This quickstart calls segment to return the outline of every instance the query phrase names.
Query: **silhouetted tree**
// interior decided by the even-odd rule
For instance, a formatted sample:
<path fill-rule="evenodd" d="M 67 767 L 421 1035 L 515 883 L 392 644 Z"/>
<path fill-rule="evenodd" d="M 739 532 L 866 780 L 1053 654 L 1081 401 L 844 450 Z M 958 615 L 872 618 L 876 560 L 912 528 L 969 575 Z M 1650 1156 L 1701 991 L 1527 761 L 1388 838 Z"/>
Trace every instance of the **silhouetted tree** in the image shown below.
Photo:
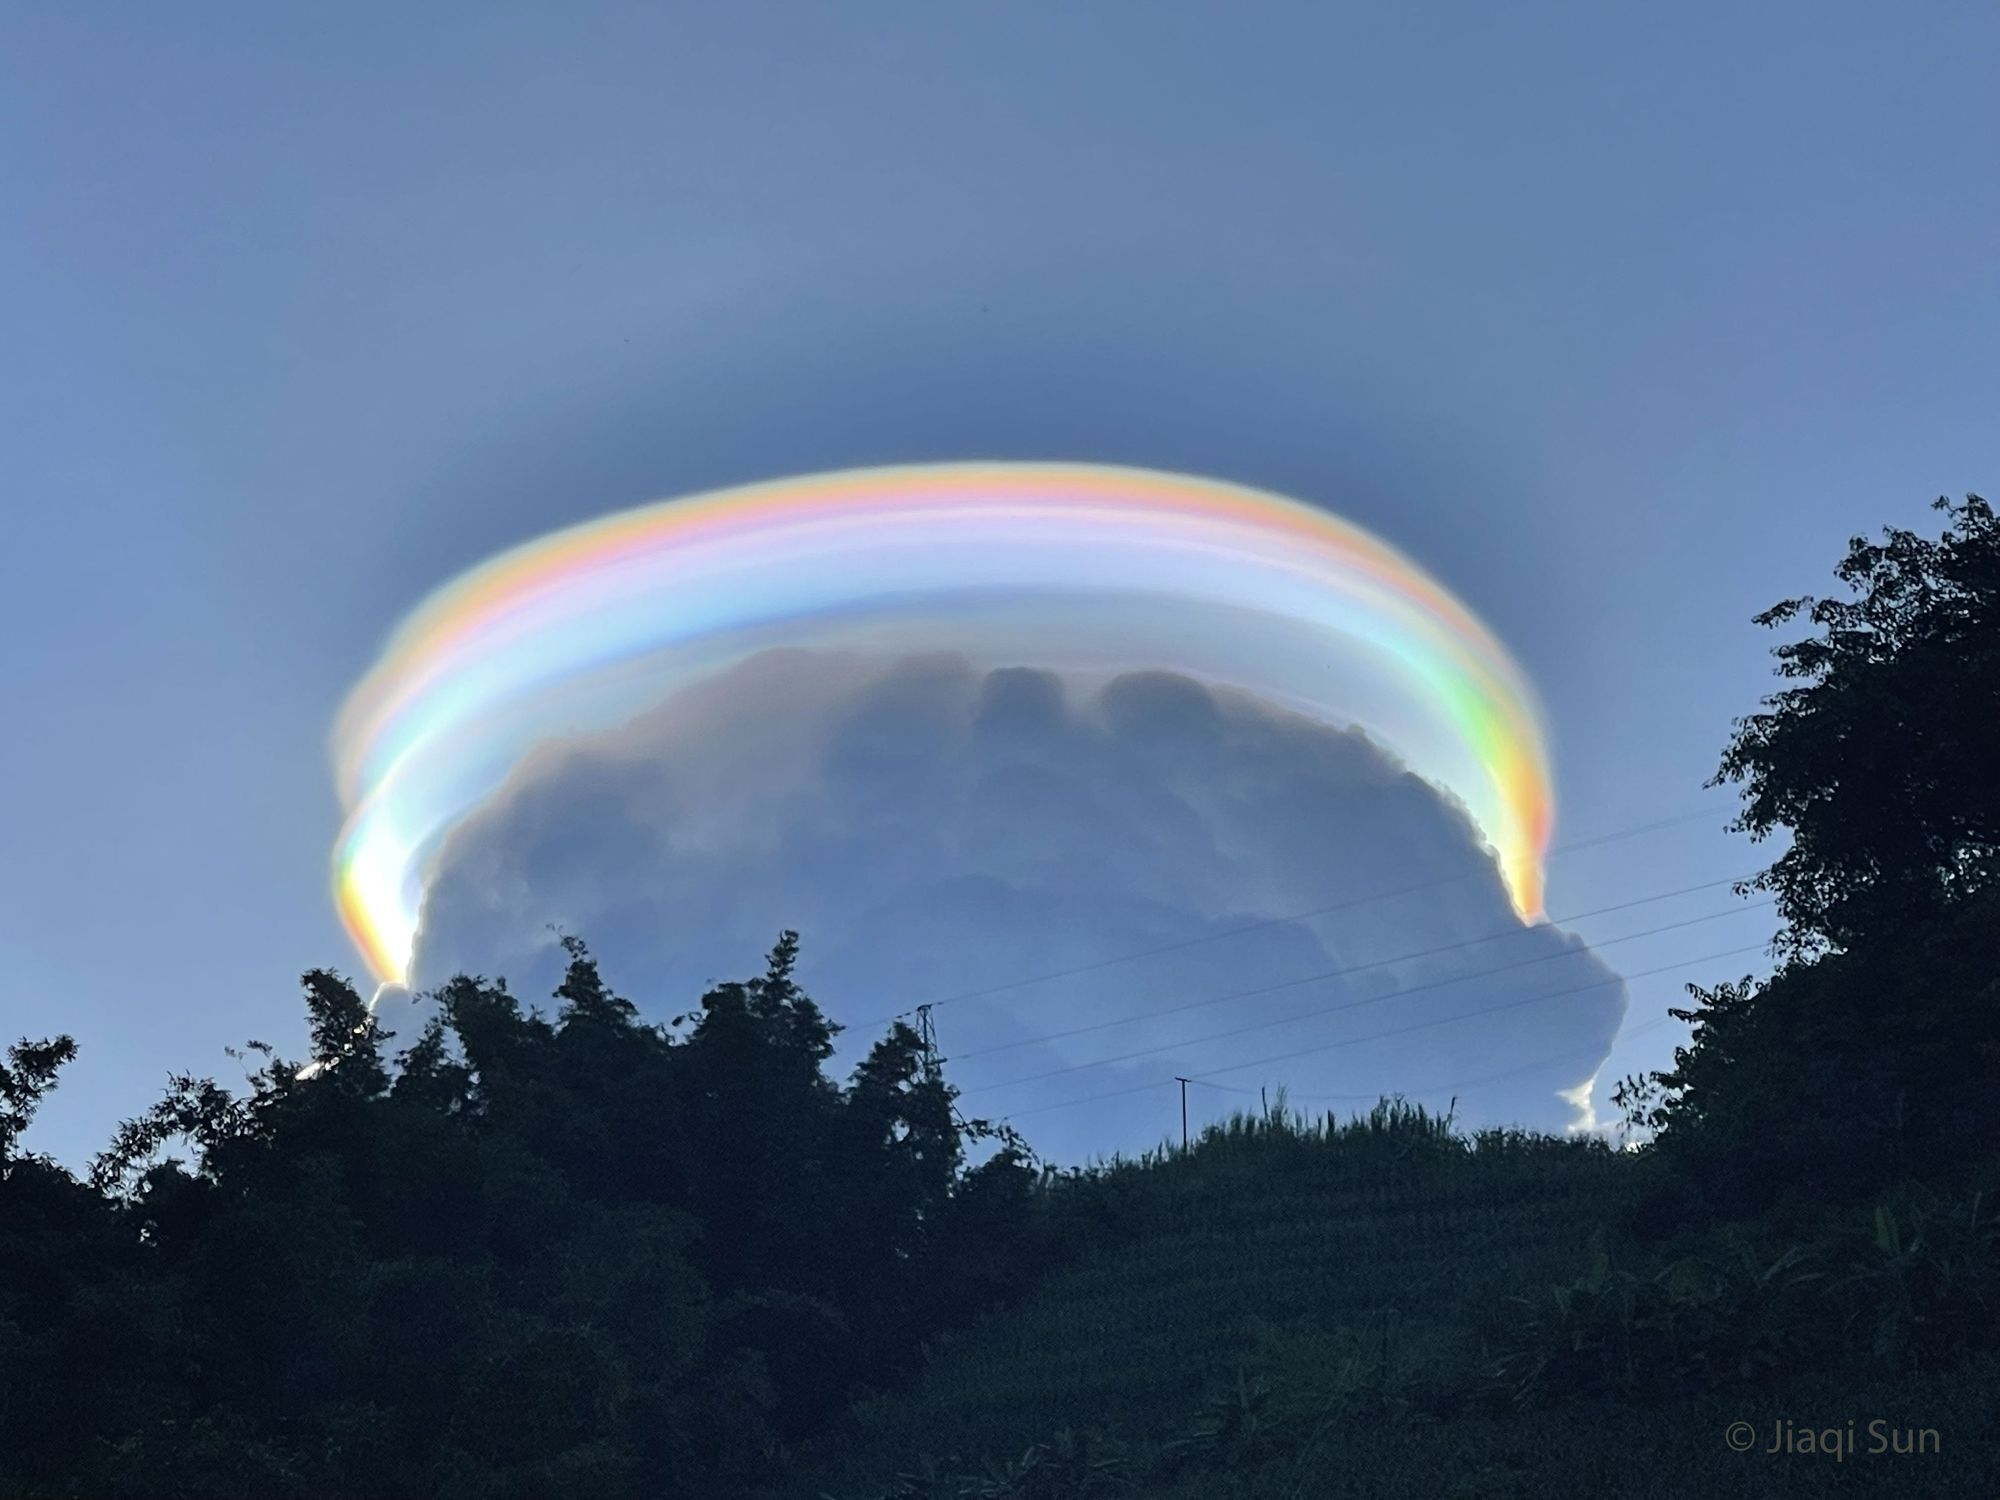
<path fill-rule="evenodd" d="M 337 1074 L 336 1088 L 349 1095 L 372 1096 L 381 1093 L 389 1083 L 380 1053 L 380 1044 L 389 1034 L 381 1032 L 367 1005 L 349 982 L 330 970 L 316 969 L 303 975 L 314 1068 Z"/>
<path fill-rule="evenodd" d="M 1736 826 L 1758 838 L 1785 829 L 1791 847 L 1742 890 L 1772 890 L 1787 924 L 1777 943 L 1785 962 L 1770 980 L 1691 989 L 1695 1005 L 1672 1013 L 1695 1027 L 1671 1070 L 1623 1086 L 1631 1123 L 1661 1131 L 1660 1145 L 1723 1211 L 1746 1211 L 1808 1180 L 1816 1192 L 1862 1192 L 1919 1170 L 1944 1174 L 1983 1152 L 2000 1120 L 2000 941 L 2000 683 L 2000 525 L 1976 495 L 1958 506 L 1939 500 L 1953 521 L 1935 542 L 1892 528 L 1881 545 L 1854 538 L 1836 571 L 1856 599 L 1790 599 L 1756 618 L 1772 626 L 1805 614 L 1821 633 L 1777 648 L 1780 674 L 1803 682 L 1766 700 L 1766 711 L 1740 721 L 1716 779 L 1743 782 L 1744 810 Z"/>
<path fill-rule="evenodd" d="M 942 1321 L 972 1315 L 990 1278 L 953 1276 L 975 1219 L 995 1233 L 1002 1166 L 968 1172 L 952 1093 L 908 1027 L 894 1026 L 842 1087 L 824 1075 L 835 1029 L 797 982 L 797 934 L 784 933 L 757 978 L 711 990 L 692 1034 L 680 1041 L 607 985 L 582 939 L 563 937 L 568 960 L 552 1018 L 522 1007 L 501 982 L 460 975 L 437 990 L 430 1018 L 392 1066 L 382 1052 L 391 1035 L 348 981 L 325 969 L 302 976 L 310 1055 L 296 1062 L 252 1042 L 243 1085 L 178 1074 L 155 1105 L 119 1126 L 86 1185 L 18 1149 L 18 1139 L 75 1047 L 65 1038 L 13 1047 L 0 1074 L 0 1490 L 31 1496 L 483 1496 L 747 1493 L 777 1441 L 821 1427 L 860 1385 L 890 1382 Z"/>
<path fill-rule="evenodd" d="M 1819 633 L 1775 648 L 1781 676 L 1800 682 L 1765 700 L 1765 711 L 1740 719 L 1713 783 L 1742 782 L 1745 806 L 1735 826 L 1760 840 L 1782 827 L 1791 847 L 1743 889 L 1772 891 L 1787 925 L 1779 945 L 1794 957 L 1850 946 L 1988 886 L 2000 871 L 2000 597 L 2000 527 L 1988 502 L 1971 495 L 1960 505 L 1936 501 L 1952 520 L 1936 542 L 1895 527 L 1877 544 L 1856 536 L 1835 572 L 1855 598 L 1794 597 L 1755 617 L 1773 628 L 1805 615 Z"/>
<path fill-rule="evenodd" d="M 52 1090 L 61 1069 L 75 1058 L 75 1041 L 66 1035 L 35 1042 L 23 1040 L 9 1047 L 5 1064 L 0 1064 L 0 1171 L 4 1169 L 14 1155 L 17 1143 L 31 1122 L 44 1097 Z"/>

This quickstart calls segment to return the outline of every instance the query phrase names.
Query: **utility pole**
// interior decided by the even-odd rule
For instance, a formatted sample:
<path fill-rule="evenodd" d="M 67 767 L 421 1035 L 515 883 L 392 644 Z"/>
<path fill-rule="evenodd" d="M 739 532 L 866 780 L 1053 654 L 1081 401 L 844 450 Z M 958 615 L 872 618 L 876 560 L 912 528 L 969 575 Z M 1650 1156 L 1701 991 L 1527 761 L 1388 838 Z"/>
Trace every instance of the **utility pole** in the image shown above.
<path fill-rule="evenodd" d="M 942 1060 L 939 1054 L 936 1032 L 932 1016 L 932 1004 L 926 1003 L 915 1008 L 916 1028 L 920 1044 L 922 1077 L 926 1083 L 935 1084 L 940 1080 L 942 1073 Z M 952 1119 L 962 1137 L 972 1137 L 974 1125 L 967 1121 L 954 1102 L 951 1106 Z"/>
<path fill-rule="evenodd" d="M 1187 1107 L 1187 1086 L 1191 1079 L 1177 1076 L 1176 1080 L 1180 1086 L 1181 1119 L 1183 1138 L 1183 1151 L 1187 1152 L 1189 1145 Z"/>

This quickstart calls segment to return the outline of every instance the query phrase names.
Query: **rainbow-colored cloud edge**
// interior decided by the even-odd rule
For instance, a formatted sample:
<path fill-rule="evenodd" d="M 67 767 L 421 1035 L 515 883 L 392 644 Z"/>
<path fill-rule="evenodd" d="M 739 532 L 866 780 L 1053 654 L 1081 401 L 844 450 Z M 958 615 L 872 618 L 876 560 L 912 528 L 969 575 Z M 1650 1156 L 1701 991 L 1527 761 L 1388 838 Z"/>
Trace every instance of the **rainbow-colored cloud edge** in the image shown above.
<path fill-rule="evenodd" d="M 343 922 L 378 980 L 404 981 L 414 952 L 428 863 L 450 831 L 491 797 L 537 744 L 615 728 L 690 683 L 768 646 L 835 645 L 885 651 L 956 649 L 1009 664 L 1095 669 L 1174 668 L 1257 692 L 1326 722 L 1364 724 L 1419 773 L 1456 794 L 1493 848 L 1516 910 L 1539 918 L 1553 803 L 1545 733 L 1528 681 L 1490 631 L 1440 583 L 1388 543 L 1318 507 L 1230 482 L 1144 469 L 1080 464 L 988 462 L 870 468 L 789 478 L 648 504 L 555 532 L 496 555 L 436 591 L 406 618 L 338 712 L 331 744 L 345 820 L 333 856 L 334 896 Z"/>

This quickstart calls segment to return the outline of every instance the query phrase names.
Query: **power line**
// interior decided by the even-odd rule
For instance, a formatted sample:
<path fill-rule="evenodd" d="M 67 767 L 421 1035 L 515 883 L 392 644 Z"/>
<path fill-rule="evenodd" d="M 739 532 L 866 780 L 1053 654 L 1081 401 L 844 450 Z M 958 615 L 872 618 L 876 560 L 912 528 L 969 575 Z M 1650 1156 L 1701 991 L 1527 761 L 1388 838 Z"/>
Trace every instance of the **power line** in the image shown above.
<path fill-rule="evenodd" d="M 1346 1102 L 1377 1099 L 1387 1096 L 1422 1097 L 1448 1093 L 1455 1094 L 1490 1083 L 1542 1070 L 1560 1063 L 1597 1055 L 1601 1048 L 1591 1047 L 1542 1058 L 1534 1062 L 1476 1078 L 1419 1089 L 1374 1090 L 1360 1093 L 1319 1093 L 1297 1094 L 1285 1089 L 1285 1099 L 1311 1102 Z M 1672 1016 L 1662 1016 L 1611 1039 L 1612 1045 L 1652 1031 L 1672 1020 Z M 1197 1079 L 1201 1086 L 1227 1093 L 1243 1095 L 1261 1095 L 1267 1092 L 1267 1086 L 1250 1089 Z"/>
<path fill-rule="evenodd" d="M 1467 983 L 1561 958 L 1593 955 L 1603 948 L 1771 906 L 1775 903 L 1769 899 L 1728 910 L 1670 923 L 1613 938 L 1584 949 L 1568 949 L 1486 969 L 1368 996 L 1295 1016 L 1268 1019 L 1228 1030 L 1186 1039 L 968 1089 L 965 1093 L 980 1093 L 1206 1044 L 1269 1028 L 1311 1020 L 1457 984 Z M 1245 998 L 1340 976 L 1343 971 L 1334 970 L 1217 997 L 1217 1001 Z M 1603 983 L 1615 983 L 1633 976 L 1617 976 Z"/>
<path fill-rule="evenodd" d="M 1492 861 L 1483 861 L 1464 872 L 1395 889 L 1352 898 L 1288 914 L 1261 919 L 1224 930 L 1147 949 L 1137 950 L 1084 964 L 933 999 L 926 1003 L 934 1007 L 982 998 L 1031 985 L 1092 972 L 1126 962 L 1172 952 L 1337 911 L 1418 893 L 1494 871 Z M 1553 847 L 1546 851 L 1545 859 L 1716 816 L 1713 810 L 1692 810 L 1685 813 Z M 855 1028 L 870 1028 L 914 1015 L 915 1005 L 892 1013 L 848 1024 Z"/>
<path fill-rule="evenodd" d="M 1187 1012 L 1226 1002 L 1241 996 L 1209 997 L 1170 1007 L 1033 1036 L 953 1054 L 949 1060 L 959 1062 L 1008 1050 Z M 1480 944 L 1542 930 L 1517 924 L 1498 932 L 1325 972 L 1286 982 L 1276 988 L 1354 974 L 1371 969 L 1435 956 Z M 1546 920 L 1550 927 L 1738 883 L 1741 877 L 1729 877 Z M 1247 994 L 1265 993 L 1269 990 L 1254 990 Z"/>
<path fill-rule="evenodd" d="M 1440 1017 L 1356 1039 L 1343 1039 L 1237 1064 L 1225 1065 L 1191 1077 L 1198 1080 L 1344 1047 L 1392 1037 L 1520 1008 L 1565 995 L 1578 993 L 1631 979 L 1645 977 L 1679 968 L 1681 964 L 1669 964 L 1650 970 L 1540 995 L 1523 998 L 1455 1016 Z M 1687 962 L 1702 963 L 1747 952 L 1763 951 L 1764 944 L 1750 944 Z"/>
<path fill-rule="evenodd" d="M 1347 1046 L 1357 1045 L 1466 1020 L 1636 979 L 1673 971 L 1687 965 L 1706 963 L 1751 952 L 1763 952 L 1766 945 L 1759 942 L 1560 991 L 1555 991 L 1456 1016 L 1440 1018 L 1359 1038 L 1351 1038 L 1189 1075 L 1189 1082 L 1204 1082 L 1215 1075 L 1289 1060 Z M 1015 1110 L 999 1118 L 1009 1122 L 1033 1114 L 1131 1095 L 1162 1087 L 1160 1079 L 1139 1084 Z"/>

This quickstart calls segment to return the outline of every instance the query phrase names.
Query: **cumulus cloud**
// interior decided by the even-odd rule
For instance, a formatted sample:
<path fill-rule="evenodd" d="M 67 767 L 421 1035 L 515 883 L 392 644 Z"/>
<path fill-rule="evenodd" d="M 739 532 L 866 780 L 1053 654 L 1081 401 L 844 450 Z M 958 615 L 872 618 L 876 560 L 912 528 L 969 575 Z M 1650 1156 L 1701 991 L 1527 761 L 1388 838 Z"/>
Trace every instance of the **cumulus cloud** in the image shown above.
<path fill-rule="evenodd" d="M 586 936 L 618 987 L 659 1017 L 689 1009 L 708 984 L 751 974 L 781 928 L 802 933 L 801 979 L 835 1021 L 861 1023 L 928 1001 L 968 1115 L 1009 1116 L 1053 1160 L 1146 1148 L 1179 1129 L 1177 1075 L 1220 1074 L 1189 1091 L 1197 1121 L 1251 1103 L 1265 1086 L 1344 1110 L 1387 1092 L 1442 1106 L 1456 1092 L 1463 1121 L 1570 1127 L 1626 1009 L 1623 983 L 1576 936 L 1516 919 L 1494 861 L 1463 808 L 1357 729 L 1333 729 L 1229 689 L 1158 671 L 1091 678 L 1027 668 L 984 669 L 952 654 L 901 659 L 787 649 L 760 654 L 611 734 L 545 745 L 440 851 L 427 886 L 412 978 L 422 988 L 460 971 L 505 975 L 521 995 L 546 994 L 562 968 L 555 929 Z M 880 1027 L 844 1035 L 842 1060 L 856 1059 Z"/>

